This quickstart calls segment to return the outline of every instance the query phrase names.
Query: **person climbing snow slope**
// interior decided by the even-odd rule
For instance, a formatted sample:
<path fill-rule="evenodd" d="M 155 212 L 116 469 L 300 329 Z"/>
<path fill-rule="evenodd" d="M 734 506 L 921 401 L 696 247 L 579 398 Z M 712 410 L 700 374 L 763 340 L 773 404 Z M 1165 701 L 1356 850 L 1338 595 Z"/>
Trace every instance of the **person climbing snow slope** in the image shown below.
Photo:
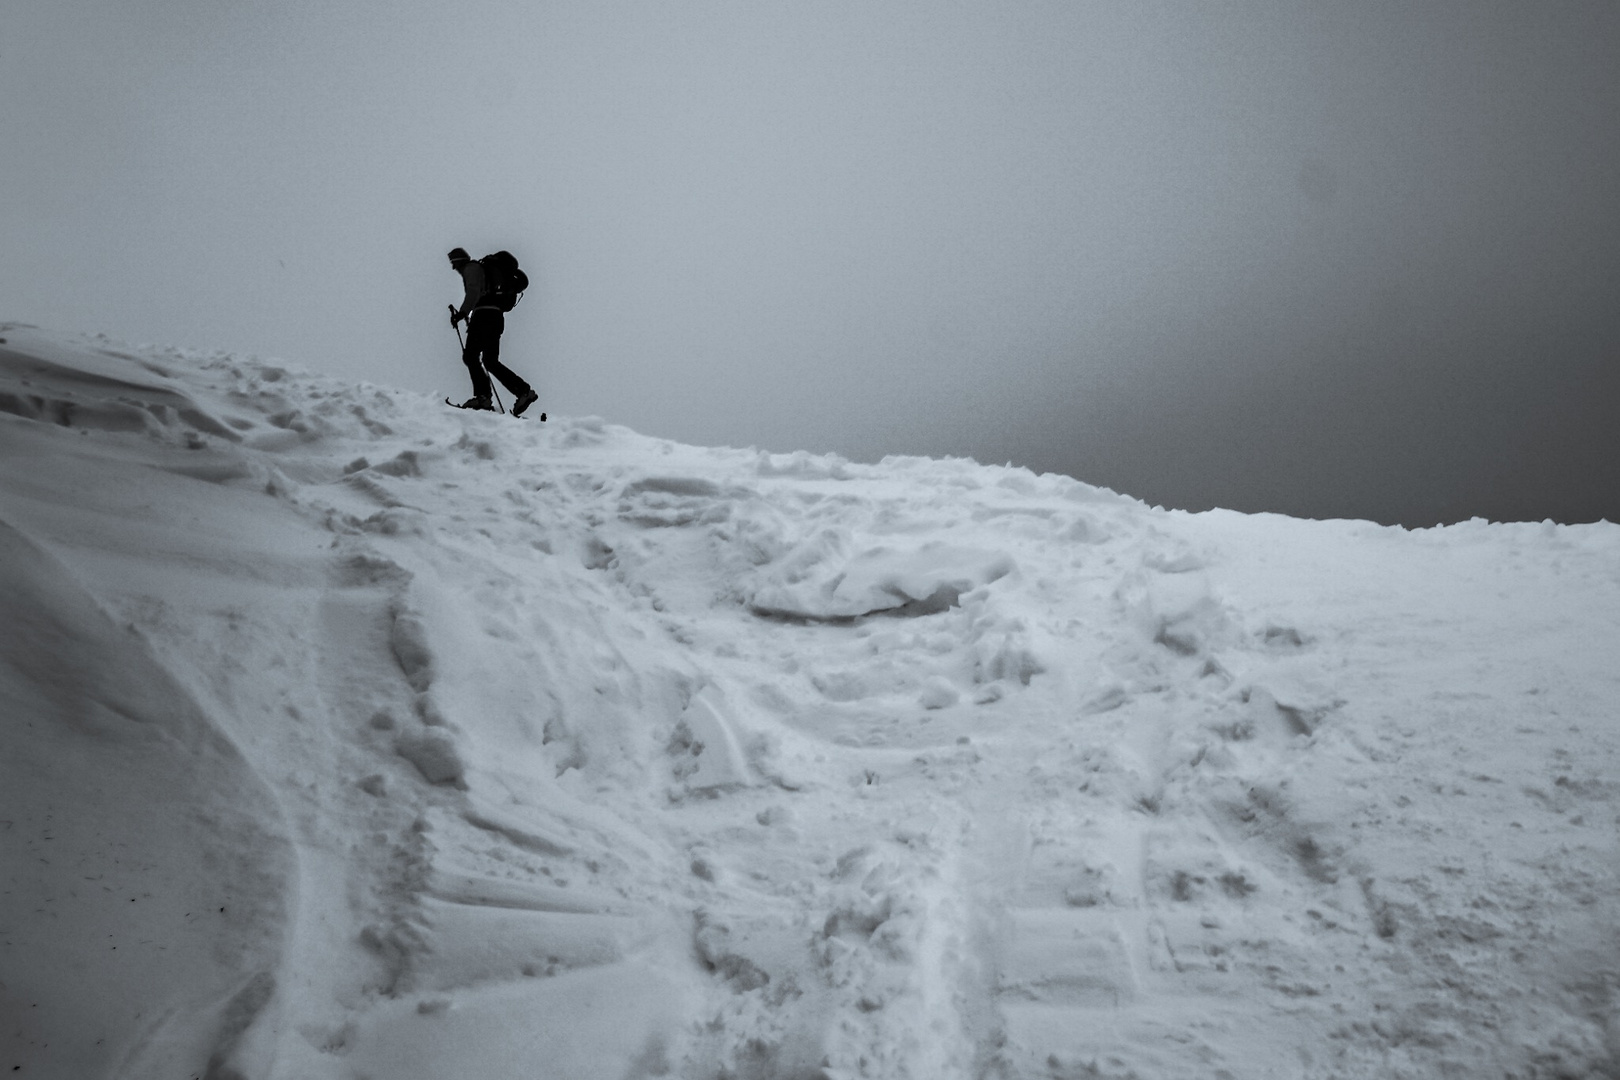
<path fill-rule="evenodd" d="M 453 327 L 464 319 L 467 323 L 467 335 L 463 350 L 463 360 L 472 379 L 474 396 L 459 407 L 492 411 L 491 374 L 514 396 L 513 415 L 518 417 L 539 398 L 530 385 L 499 361 L 500 339 L 504 329 L 504 313 L 510 309 L 528 279 L 522 277 L 514 290 L 514 282 L 493 280 L 499 271 L 521 275 L 514 259 L 504 253 L 498 253 L 511 263 L 509 271 L 499 266 L 493 273 L 487 264 L 498 256 L 488 256 L 482 260 L 472 260 L 465 249 L 456 246 L 448 254 L 451 265 L 461 276 L 464 286 L 464 299 L 460 309 L 451 309 L 451 322 Z"/>

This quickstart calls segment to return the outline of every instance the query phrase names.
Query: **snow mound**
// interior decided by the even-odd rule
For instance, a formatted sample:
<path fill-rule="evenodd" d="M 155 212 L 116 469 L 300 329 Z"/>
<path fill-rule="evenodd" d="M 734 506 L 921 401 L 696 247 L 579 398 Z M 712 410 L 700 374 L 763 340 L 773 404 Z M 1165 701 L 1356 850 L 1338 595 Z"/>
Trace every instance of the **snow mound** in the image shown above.
<path fill-rule="evenodd" d="M 843 458 L 678 446 L 586 417 L 523 423 L 240 356 L 76 340 L 3 324 L 0 361 L 0 1028 L 13 1074 L 54 1078 L 781 1078 L 1606 1076 L 1620 1070 L 1619 695 L 1620 527 L 1469 524 L 1420 532 L 1261 515 L 1169 513 L 1073 480 L 956 460 Z"/>
<path fill-rule="evenodd" d="M 793 550 L 754 592 L 750 602 L 755 613 L 813 620 L 849 619 L 881 612 L 912 616 L 931 615 L 959 605 L 961 594 L 994 582 L 1014 571 L 1013 563 L 1005 553 L 961 548 L 929 541 L 915 548 L 898 550 L 882 546 L 867 548 L 850 557 L 841 557 L 848 546 L 848 536 L 828 532 Z"/>

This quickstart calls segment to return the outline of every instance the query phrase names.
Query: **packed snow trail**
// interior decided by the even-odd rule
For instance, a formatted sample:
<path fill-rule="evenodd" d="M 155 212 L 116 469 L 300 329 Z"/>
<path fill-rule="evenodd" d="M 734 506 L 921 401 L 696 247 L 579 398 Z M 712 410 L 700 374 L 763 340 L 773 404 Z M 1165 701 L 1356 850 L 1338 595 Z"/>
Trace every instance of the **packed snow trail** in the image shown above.
<path fill-rule="evenodd" d="M 1620 1076 L 1620 723 L 1620 527 L 1468 524 L 1426 531 L 1226 513 L 1169 513 L 1068 479 L 947 459 L 881 462 L 674 445 L 585 418 L 529 426 L 244 358 L 71 340 L 9 325 L 0 330 L 0 595 L 6 626 L 0 673 L 0 1044 L 17 1076 L 325 1078 L 827 1078 Z"/>

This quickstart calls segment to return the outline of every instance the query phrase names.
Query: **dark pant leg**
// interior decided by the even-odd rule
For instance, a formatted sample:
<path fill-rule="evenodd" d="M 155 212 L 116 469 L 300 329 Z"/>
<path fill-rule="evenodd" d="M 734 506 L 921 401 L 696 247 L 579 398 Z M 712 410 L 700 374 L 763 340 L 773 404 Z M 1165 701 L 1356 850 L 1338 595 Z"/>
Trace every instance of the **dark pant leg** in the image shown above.
<path fill-rule="evenodd" d="M 501 334 L 504 330 L 504 314 L 498 310 L 484 309 L 474 313 L 469 322 L 469 351 L 472 347 L 474 325 L 478 328 L 481 353 L 482 368 L 497 379 L 515 398 L 529 391 L 530 385 L 501 363 L 499 359 Z"/>
<path fill-rule="evenodd" d="M 495 328 L 483 355 L 483 364 L 488 373 L 496 378 L 515 398 L 529 391 L 529 384 L 499 361 L 500 337 L 504 329 L 504 313 L 497 311 L 487 311 L 482 314 L 493 321 Z"/>
<path fill-rule="evenodd" d="M 467 319 L 467 335 L 463 355 L 463 359 L 472 381 L 474 397 L 488 399 L 491 395 L 491 384 L 481 356 L 488 349 L 489 323 L 483 318 L 484 312 L 475 312 Z M 497 355 L 500 329 L 495 329 L 493 336 Z"/>

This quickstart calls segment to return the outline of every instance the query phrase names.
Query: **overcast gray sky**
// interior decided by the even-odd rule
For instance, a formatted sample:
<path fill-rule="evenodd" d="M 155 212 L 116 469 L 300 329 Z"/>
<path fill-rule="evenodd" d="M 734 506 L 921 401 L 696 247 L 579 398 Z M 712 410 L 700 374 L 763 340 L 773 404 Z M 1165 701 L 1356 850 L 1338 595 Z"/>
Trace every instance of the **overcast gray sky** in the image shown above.
<path fill-rule="evenodd" d="M 837 452 L 865 461 L 890 453 L 957 454 L 1066 473 L 1167 505 L 1358 517 L 1416 525 L 1467 518 L 1620 518 L 1620 4 L 1592 2 L 1069 2 L 466 0 L 58 0 L 9 6 L 0 44 L 0 317 L 112 336 L 283 356 L 340 375 L 460 397 L 469 389 L 444 307 L 460 297 L 445 251 L 512 249 L 535 283 L 508 323 L 504 356 L 555 413 L 596 415 L 681 441 Z"/>

